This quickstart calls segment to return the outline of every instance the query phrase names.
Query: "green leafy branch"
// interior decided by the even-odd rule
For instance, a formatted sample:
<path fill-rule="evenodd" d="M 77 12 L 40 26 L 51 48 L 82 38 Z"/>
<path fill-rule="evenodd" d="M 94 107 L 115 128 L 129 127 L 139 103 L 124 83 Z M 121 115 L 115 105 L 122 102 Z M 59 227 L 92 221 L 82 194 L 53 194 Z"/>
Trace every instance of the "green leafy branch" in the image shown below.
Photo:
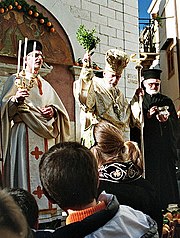
<path fill-rule="evenodd" d="M 80 45 L 82 45 L 85 50 L 89 53 L 91 53 L 89 52 L 96 48 L 97 44 L 100 42 L 100 38 L 94 35 L 96 32 L 95 28 L 91 30 L 87 30 L 84 25 L 80 25 L 80 26 L 77 31 L 76 34 L 77 39 Z"/>

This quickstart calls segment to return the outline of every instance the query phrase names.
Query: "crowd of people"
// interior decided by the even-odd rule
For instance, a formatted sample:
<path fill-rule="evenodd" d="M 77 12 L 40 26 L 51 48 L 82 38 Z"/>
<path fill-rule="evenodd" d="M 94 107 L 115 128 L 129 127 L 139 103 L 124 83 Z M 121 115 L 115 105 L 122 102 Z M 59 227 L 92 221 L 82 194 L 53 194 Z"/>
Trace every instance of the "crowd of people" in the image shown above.
<path fill-rule="evenodd" d="M 118 84 L 124 70 L 128 64 L 129 58 L 126 53 L 117 49 L 108 50 L 105 55 L 105 67 L 102 78 L 95 76 L 91 67 L 91 55 L 86 53 L 83 59 L 83 66 L 79 79 L 74 82 L 73 90 L 75 99 L 79 104 L 81 111 L 81 142 L 69 141 L 70 123 L 69 117 L 65 107 L 56 92 L 49 83 L 40 76 L 39 71 L 43 64 L 43 50 L 41 42 L 30 40 L 22 45 L 23 59 L 23 70 L 18 74 L 10 76 L 4 86 L 1 98 L 1 131 L 2 157 L 0 203 L 0 233 L 6 238 L 57 237 L 88 237 L 122 237 L 126 238 L 153 237 L 162 237 L 163 213 L 170 203 L 180 205 L 176 168 L 179 164 L 178 157 L 179 150 L 177 145 L 179 133 L 178 114 L 171 99 L 160 93 L 161 69 L 144 69 L 142 87 L 138 88 L 129 103 L 119 88 Z M 144 120 L 143 143 L 139 137 L 139 133 L 131 134 L 131 127 L 142 131 L 141 122 L 142 115 Z M 59 224 L 63 210 L 67 214 L 65 225 Z M 54 220 L 57 222 L 55 227 L 47 229 L 41 226 L 51 224 Z M 139 150 L 142 142 L 144 146 L 144 154 Z M 143 98 L 142 106 L 139 103 L 139 97 Z"/>

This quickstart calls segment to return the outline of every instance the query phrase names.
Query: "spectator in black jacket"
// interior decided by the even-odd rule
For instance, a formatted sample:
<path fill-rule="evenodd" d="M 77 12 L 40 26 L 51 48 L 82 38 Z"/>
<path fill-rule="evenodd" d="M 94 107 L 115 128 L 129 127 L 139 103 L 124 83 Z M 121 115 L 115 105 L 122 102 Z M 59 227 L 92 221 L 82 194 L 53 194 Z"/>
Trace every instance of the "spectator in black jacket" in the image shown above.
<path fill-rule="evenodd" d="M 117 198 L 120 204 L 128 205 L 149 215 L 157 222 L 160 234 L 162 231 L 162 213 L 160 203 L 157 197 L 156 191 L 149 181 L 143 178 L 143 162 L 140 150 L 136 142 L 130 141 L 125 142 L 123 138 L 119 129 L 106 121 L 103 121 L 98 124 L 94 126 L 94 133 L 95 145 L 91 149 L 97 160 L 99 169 L 99 188 L 98 190 L 99 194 L 103 191 L 114 194 Z"/>

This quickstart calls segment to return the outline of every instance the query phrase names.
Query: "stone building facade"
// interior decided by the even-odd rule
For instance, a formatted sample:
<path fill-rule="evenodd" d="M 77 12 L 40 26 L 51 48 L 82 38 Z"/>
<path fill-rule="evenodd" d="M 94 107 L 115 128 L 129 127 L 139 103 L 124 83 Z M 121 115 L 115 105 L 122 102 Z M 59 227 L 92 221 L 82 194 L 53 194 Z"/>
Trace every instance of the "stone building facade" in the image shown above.
<path fill-rule="evenodd" d="M 171 0 L 167 1 L 163 0 L 152 0 L 151 4 L 148 10 L 151 15 L 156 14 L 159 18 L 158 27 L 156 28 L 155 41 L 157 45 L 156 52 L 159 53 L 159 65 L 163 72 L 161 76 L 162 80 L 161 89 L 162 93 L 170 97 L 173 101 L 177 110 L 180 110 L 180 16 L 180 0 Z"/>
<path fill-rule="evenodd" d="M 35 5 L 39 12 L 48 18 L 55 28 L 55 32 L 46 31 L 45 26 L 39 22 L 39 18 L 25 15 L 22 11 L 12 10 L 6 13 L 0 14 L 1 25 L 6 25 L 6 32 L 1 35 L 3 43 L 0 53 L 1 83 L 1 89 L 3 83 L 10 74 L 16 71 L 17 60 L 16 56 L 18 40 L 25 37 L 34 38 L 42 42 L 44 48 L 47 66 L 43 70 L 44 76 L 57 91 L 65 105 L 70 116 L 72 128 L 72 139 L 79 140 L 79 109 L 74 100 L 73 93 L 73 81 L 76 80 L 79 74 L 80 68 L 74 66 L 76 60 L 83 57 L 84 51 L 81 45 L 77 42 L 76 35 L 77 30 L 82 23 L 88 29 L 95 28 L 97 35 L 101 40 L 96 49 L 92 59 L 96 64 L 102 68 L 104 67 L 104 55 L 107 50 L 111 48 L 117 48 L 126 51 L 127 55 L 136 54 L 138 58 L 139 46 L 138 8 L 138 1 L 136 0 L 57 0 L 27 0 L 28 5 Z M 124 72 L 120 81 L 120 86 L 127 99 L 130 100 L 137 86 L 137 73 L 134 62 L 130 62 Z M 8 25 L 13 17 L 14 31 Z M 6 52 L 5 49 L 10 47 L 12 44 L 12 52 Z M 13 44 L 9 41 L 7 41 L 8 37 L 13 40 Z"/>

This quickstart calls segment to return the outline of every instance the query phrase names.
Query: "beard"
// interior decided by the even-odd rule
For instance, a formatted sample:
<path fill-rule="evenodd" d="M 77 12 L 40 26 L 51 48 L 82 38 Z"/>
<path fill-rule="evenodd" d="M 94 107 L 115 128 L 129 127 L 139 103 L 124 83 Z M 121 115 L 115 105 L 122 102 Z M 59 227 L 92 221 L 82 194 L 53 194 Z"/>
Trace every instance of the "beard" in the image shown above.
<path fill-rule="evenodd" d="M 156 90 L 152 89 L 154 90 L 146 88 L 146 92 L 151 95 L 154 95 L 159 93 L 160 92 L 160 88 Z"/>

